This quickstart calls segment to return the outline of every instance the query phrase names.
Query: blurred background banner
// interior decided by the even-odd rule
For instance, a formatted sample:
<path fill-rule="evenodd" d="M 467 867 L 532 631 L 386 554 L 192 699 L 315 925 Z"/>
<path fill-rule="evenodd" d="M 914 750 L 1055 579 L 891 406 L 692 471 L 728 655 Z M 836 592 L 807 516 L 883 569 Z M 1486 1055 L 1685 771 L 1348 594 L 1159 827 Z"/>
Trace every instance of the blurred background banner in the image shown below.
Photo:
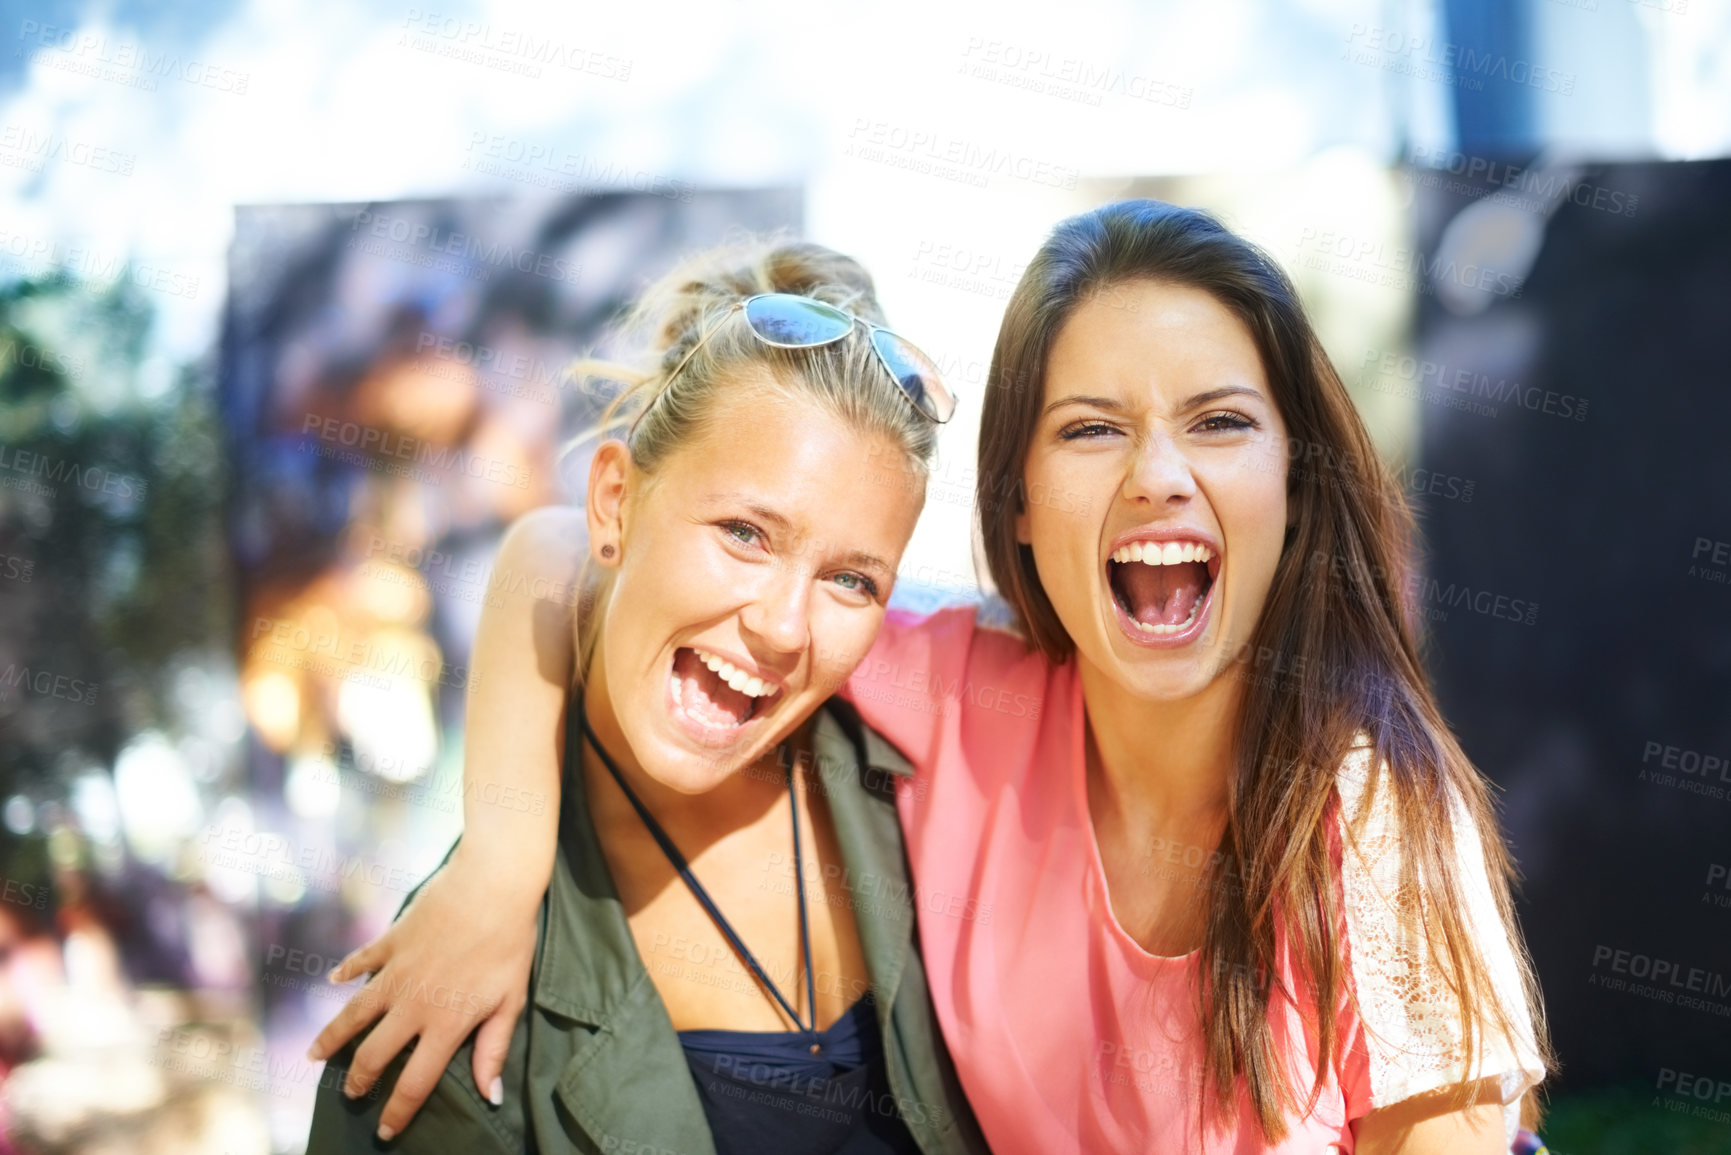
<path fill-rule="evenodd" d="M 1421 511 L 1427 554 L 1413 585 L 1446 715 L 1494 782 L 1525 883 L 1517 908 L 1539 968 L 1562 1062 L 1546 1133 L 1554 1152 L 1731 1151 L 1731 371 L 1717 346 L 1731 309 L 1731 23 L 1728 0 L 1244 0 L 1212 5 L 1095 0 L 1060 11 L 977 4 L 549 6 L 491 0 L 448 6 L 218 0 L 166 7 L 114 0 L 0 7 L 0 1152 L 299 1152 L 320 1068 L 302 1053 L 344 997 L 322 975 L 387 921 L 460 829 L 462 716 L 471 642 L 502 529 L 523 511 L 579 498 L 587 460 L 557 452 L 608 400 L 567 372 L 635 293 L 684 254 L 746 232 L 786 231 L 842 249 L 871 268 L 892 323 L 931 353 L 959 394 L 897 595 L 965 596 L 979 584 L 970 542 L 979 399 L 1002 307 L 1039 242 L 1059 218 L 1123 196 L 1152 196 L 1215 210 L 1291 274 L 1382 452 Z"/>

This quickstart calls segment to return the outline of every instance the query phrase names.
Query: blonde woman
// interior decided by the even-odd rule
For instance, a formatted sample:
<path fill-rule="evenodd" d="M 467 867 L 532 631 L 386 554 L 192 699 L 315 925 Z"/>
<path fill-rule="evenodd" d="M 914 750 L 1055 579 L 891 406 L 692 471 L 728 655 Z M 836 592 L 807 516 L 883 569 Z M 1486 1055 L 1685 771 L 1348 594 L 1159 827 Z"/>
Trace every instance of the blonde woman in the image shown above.
<path fill-rule="evenodd" d="M 383 1117 L 379 1099 L 348 1099 L 322 1079 L 309 1142 L 310 1155 L 368 1150 L 940 1153 L 985 1151 L 942 1042 L 915 942 L 916 921 L 890 785 L 912 768 L 832 695 L 874 641 L 902 554 L 925 498 L 920 478 L 952 404 L 926 358 L 880 323 L 870 279 L 858 264 L 815 245 L 785 245 L 743 261 L 721 254 L 678 269 L 641 304 L 654 359 L 602 423 L 608 439 L 594 453 L 584 513 L 529 517 L 509 534 L 499 567 L 573 571 L 586 559 L 588 600 L 576 635 L 506 613 L 504 637 L 488 621 L 478 663 L 577 649 L 583 660 L 505 704 L 476 697 L 476 709 L 509 709 L 508 725 L 563 761 L 553 868 L 538 905 L 513 906 L 506 878 L 478 901 L 523 914 L 532 976 L 528 1002 L 503 1031 L 499 1073 L 479 1085 L 428 1040 L 395 1071 L 398 1087 L 418 1082 L 429 1103 L 412 1127 Z M 401 1048 L 403 1016 L 394 1012 L 330 1062 L 344 1069 Z M 499 831 L 471 815 L 470 832 L 422 898 L 433 911 L 448 897 L 439 880 L 461 870 Z M 445 972 L 432 989 L 463 990 L 463 978 Z M 434 1011 L 469 1029 L 460 1008 Z"/>

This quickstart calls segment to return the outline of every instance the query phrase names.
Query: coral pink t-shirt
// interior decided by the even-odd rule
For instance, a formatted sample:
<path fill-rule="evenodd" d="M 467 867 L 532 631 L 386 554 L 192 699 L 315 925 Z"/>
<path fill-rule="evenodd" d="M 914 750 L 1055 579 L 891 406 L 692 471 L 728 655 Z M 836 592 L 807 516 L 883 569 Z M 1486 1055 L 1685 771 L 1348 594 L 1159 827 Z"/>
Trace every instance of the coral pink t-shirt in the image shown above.
<path fill-rule="evenodd" d="M 1315 1106 L 1276 1147 L 1265 1147 L 1242 1095 L 1236 1125 L 1204 1134 L 1199 1128 L 1203 1062 L 1192 974 L 1199 956 L 1163 957 L 1148 954 L 1121 928 L 1112 911 L 1085 798 L 1083 692 L 1074 662 L 1053 666 L 1014 633 L 982 624 L 971 605 L 924 616 L 892 609 L 875 647 L 843 690 L 867 722 L 902 750 L 917 770 L 898 784 L 898 804 L 916 888 L 922 950 L 938 1016 L 970 1103 L 997 1155 L 1138 1151 L 1206 1153 L 1353 1151 L 1352 1120 L 1401 1097 L 1459 1081 L 1459 1069 L 1411 1059 L 1426 1048 L 1447 1052 L 1447 1016 L 1390 1002 L 1407 987 L 1386 958 L 1353 960 L 1363 1004 L 1393 1006 L 1372 1038 L 1346 998 L 1336 1010 L 1337 1044 Z M 1306 1098 L 1316 1071 L 1315 1009 L 1294 1009 L 1276 999 L 1270 1013 L 1275 1042 L 1287 1055 Z M 1474 1060 L 1479 1075 L 1501 1074 L 1507 1103 L 1540 1076 L 1536 1057 L 1500 1054 L 1491 1048 Z M 1357 948 L 1346 901 L 1342 940 Z M 1506 978 L 1513 959 L 1497 956 L 1492 969 Z M 1288 989 L 1299 989 L 1283 960 Z"/>

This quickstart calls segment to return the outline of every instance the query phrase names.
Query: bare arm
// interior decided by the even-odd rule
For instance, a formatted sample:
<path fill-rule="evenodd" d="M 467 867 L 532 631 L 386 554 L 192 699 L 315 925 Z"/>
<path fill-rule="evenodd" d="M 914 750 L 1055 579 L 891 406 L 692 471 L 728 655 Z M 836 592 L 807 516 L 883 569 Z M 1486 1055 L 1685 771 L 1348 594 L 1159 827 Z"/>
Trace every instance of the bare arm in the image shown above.
<path fill-rule="evenodd" d="M 528 513 L 511 527 L 502 543 L 477 630 L 465 711 L 464 832 L 458 854 L 483 860 L 491 870 L 525 870 L 524 885 L 500 897 L 524 901 L 536 906 L 552 874 L 560 787 L 559 725 L 573 671 L 576 583 L 587 532 L 580 509 L 553 507 Z"/>
<path fill-rule="evenodd" d="M 1375 1111 L 1356 1121 L 1354 1127 L 1357 1155 L 1506 1155 L 1509 1149 L 1504 1134 L 1502 1110 L 1496 1080 L 1484 1080 L 1475 1086 L 1465 1108 L 1459 1107 L 1455 1088 L 1447 1088 L 1413 1097 Z"/>
<path fill-rule="evenodd" d="M 477 1088 L 497 1105 L 506 1051 L 524 1005 L 536 938 L 536 914 L 554 864 L 560 793 L 560 724 L 574 660 L 575 587 L 587 536 L 582 510 L 559 507 L 534 511 L 515 522 L 502 542 L 479 622 L 466 703 L 464 782 L 464 833 L 448 864 L 427 882 L 408 909 L 381 935 L 346 958 L 330 977 L 336 983 L 373 971 L 373 978 L 320 1033 L 308 1055 L 315 1062 L 330 1056 L 376 1019 L 378 1023 L 356 1052 L 343 1090 L 352 1096 L 364 1093 L 396 1054 L 418 1036 L 419 1040 L 380 1117 L 380 1133 L 400 1134 L 431 1092 L 454 1054 L 478 1024 L 473 1067 Z M 442 990 L 464 994 L 435 1004 L 415 992 Z"/>

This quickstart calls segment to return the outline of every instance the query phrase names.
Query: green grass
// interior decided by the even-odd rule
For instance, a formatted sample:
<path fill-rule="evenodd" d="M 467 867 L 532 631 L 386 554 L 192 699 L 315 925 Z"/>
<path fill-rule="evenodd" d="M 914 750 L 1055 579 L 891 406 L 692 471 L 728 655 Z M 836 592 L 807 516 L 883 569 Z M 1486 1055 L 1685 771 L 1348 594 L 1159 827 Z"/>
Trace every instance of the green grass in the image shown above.
<path fill-rule="evenodd" d="M 1671 1095 L 1656 1095 L 1653 1090 L 1630 1088 L 1560 1096 L 1549 1102 L 1542 1134 L 1552 1155 L 1731 1155 L 1731 1102 L 1700 1104 Z M 1717 1113 L 1702 1117 L 1688 1114 L 1690 1107 Z M 1684 1111 L 1674 1110 L 1681 1103 Z"/>

